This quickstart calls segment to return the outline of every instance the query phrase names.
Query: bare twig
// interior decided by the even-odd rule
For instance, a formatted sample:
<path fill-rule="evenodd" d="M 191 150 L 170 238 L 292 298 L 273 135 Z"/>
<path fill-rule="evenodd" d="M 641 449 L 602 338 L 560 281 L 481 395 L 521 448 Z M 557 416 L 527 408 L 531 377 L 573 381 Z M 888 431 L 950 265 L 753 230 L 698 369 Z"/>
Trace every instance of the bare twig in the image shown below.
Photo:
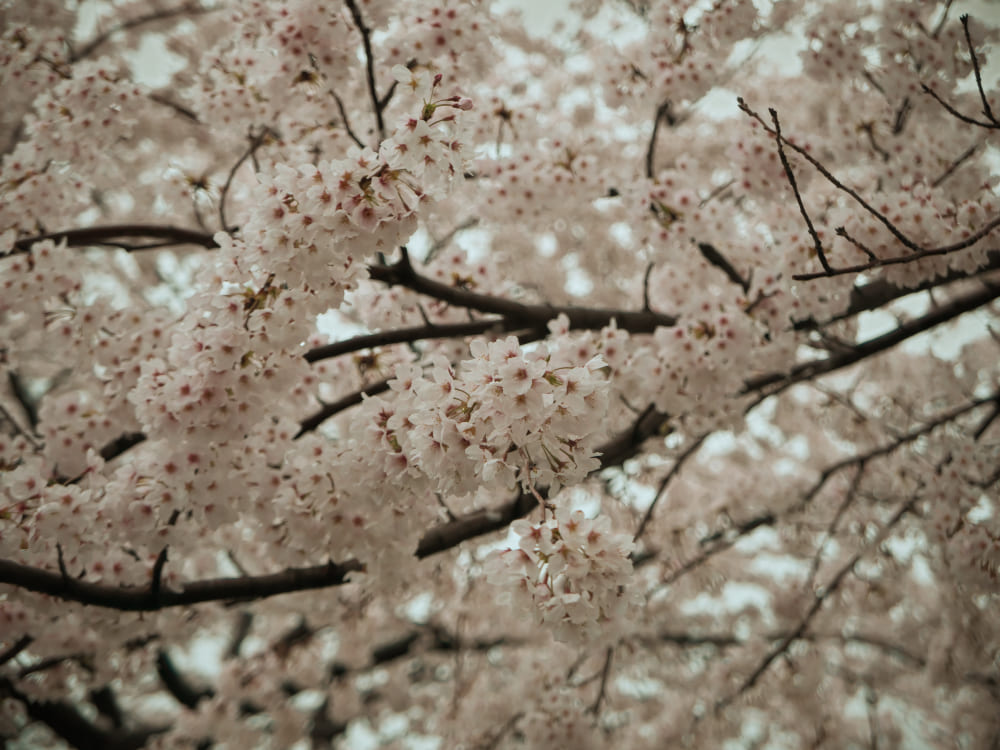
<path fill-rule="evenodd" d="M 670 482 L 675 478 L 688 460 L 695 455 L 710 433 L 704 433 L 688 445 L 682 453 L 678 456 L 673 465 L 661 482 L 653 499 L 646 510 L 640 523 L 633 537 L 633 541 L 638 541 L 645 531 L 656 507 Z"/>
<path fill-rule="evenodd" d="M 607 647 L 603 668 L 602 667 L 601 676 L 597 695 L 593 703 L 587 708 L 587 712 L 596 716 L 599 714 L 601 706 L 605 699 L 608 680 L 610 674 L 614 651 L 613 647 Z"/>
<path fill-rule="evenodd" d="M 779 156 L 787 178 L 796 199 L 801 214 L 806 223 L 808 231 L 813 240 L 815 251 L 824 270 L 828 272 L 832 270 L 826 258 L 822 243 L 809 216 L 798 188 L 795 176 L 784 150 L 784 140 L 781 134 L 780 123 L 775 109 L 770 108 L 769 112 L 775 129 L 771 131 L 775 136 Z"/>
<path fill-rule="evenodd" d="M 949 165 L 947 169 L 938 177 L 933 180 L 931 184 L 932 189 L 938 187 L 946 180 L 966 161 L 976 152 L 980 145 L 979 143 L 975 143 L 967 149 Z"/>
<path fill-rule="evenodd" d="M 351 127 L 343 101 L 335 91 L 331 89 L 329 93 L 332 95 L 337 105 L 342 122 L 346 132 L 351 139 L 360 149 L 364 149 L 364 143 L 360 140 Z"/>
<path fill-rule="evenodd" d="M 221 191 L 218 210 L 221 230 L 225 232 L 235 231 L 235 227 L 231 227 L 227 224 L 225 203 L 235 175 L 240 166 L 257 151 L 267 138 L 273 136 L 274 132 L 268 126 L 263 126 L 257 135 L 250 134 L 250 143 L 248 147 L 231 168 Z"/>
<path fill-rule="evenodd" d="M 826 601 L 839 587 L 867 552 L 881 544 L 895 526 L 913 507 L 918 500 L 919 496 L 910 499 L 902 504 L 882 528 L 875 539 L 862 550 L 853 555 L 837 572 L 831 580 L 814 596 L 813 601 L 795 628 L 770 650 L 755 670 L 746 678 L 735 692 L 716 703 L 715 711 L 720 711 L 729 705 L 738 697 L 753 687 L 766 672 L 774 661 L 787 651 L 792 642 L 801 638 Z"/>
<path fill-rule="evenodd" d="M 365 58 L 367 85 L 369 94 L 376 123 L 376 131 L 380 142 L 385 139 L 385 127 L 383 117 L 383 105 L 378 95 L 377 90 L 374 71 L 374 57 L 371 44 L 370 30 L 366 25 L 355 0 L 344 0 L 361 35 Z"/>
<path fill-rule="evenodd" d="M 654 179 L 655 173 L 655 158 L 656 144 L 661 120 L 667 119 L 668 124 L 673 124 L 673 119 L 671 115 L 671 102 L 668 100 L 659 105 L 655 113 L 652 131 L 647 149 L 646 157 L 645 161 L 647 178 Z"/>
<path fill-rule="evenodd" d="M 710 264 L 723 271 L 729 280 L 741 287 L 745 294 L 750 288 L 750 279 L 744 279 L 729 261 L 714 245 L 704 242 L 695 242 L 701 254 Z"/>

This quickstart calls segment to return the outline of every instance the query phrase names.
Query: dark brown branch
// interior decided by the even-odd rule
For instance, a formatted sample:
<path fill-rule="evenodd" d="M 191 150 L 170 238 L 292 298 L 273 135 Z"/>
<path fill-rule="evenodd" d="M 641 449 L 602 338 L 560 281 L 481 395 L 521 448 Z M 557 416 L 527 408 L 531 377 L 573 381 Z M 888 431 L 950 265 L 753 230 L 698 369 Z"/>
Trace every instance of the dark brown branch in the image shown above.
<path fill-rule="evenodd" d="M 928 435 L 942 425 L 949 423 L 980 407 L 992 403 L 997 405 L 1000 393 L 994 393 L 986 397 L 975 399 L 934 417 L 918 428 L 897 437 L 887 444 L 873 448 L 864 452 L 841 460 L 824 469 L 816 481 L 803 496 L 802 500 L 790 509 L 793 512 L 801 512 L 812 502 L 831 477 L 847 468 L 858 466 L 859 470 L 854 483 L 859 480 L 864 466 L 875 459 L 889 455 L 902 447 Z"/>
<path fill-rule="evenodd" d="M 385 284 L 404 286 L 416 292 L 459 306 L 505 317 L 510 326 L 528 328 L 545 325 L 560 314 L 566 314 L 573 329 L 598 330 L 608 325 L 613 318 L 619 327 L 634 333 L 652 333 L 659 326 L 671 327 L 677 323 L 677 317 L 649 311 L 612 310 L 573 306 L 533 305 L 475 292 L 447 285 L 417 273 L 405 254 L 400 260 L 391 265 L 372 264 L 369 268 L 370 277 Z M 15 242 L 16 252 L 27 252 L 33 243 L 48 239 L 59 241 L 65 239 L 70 246 L 108 245 L 129 248 L 121 239 L 139 237 L 161 239 L 176 244 L 193 244 L 209 249 L 219 248 L 215 239 L 208 233 L 168 226 L 146 225 L 113 225 L 68 230 L 21 239 Z"/>
<path fill-rule="evenodd" d="M 703 257 L 712 265 L 723 271 L 729 280 L 741 287 L 746 294 L 750 288 L 750 283 L 749 279 L 744 279 L 730 262 L 711 244 L 703 242 L 698 242 L 697 246 Z"/>
<path fill-rule="evenodd" d="M 167 691 L 180 703 L 190 709 L 194 709 L 203 699 L 214 697 L 214 691 L 210 688 L 198 689 L 179 671 L 166 649 L 160 649 L 157 654 L 156 661 L 156 671 Z"/>
<path fill-rule="evenodd" d="M 389 390 L 389 378 L 379 381 L 352 393 L 334 402 L 325 405 L 318 411 L 300 423 L 300 428 L 294 439 L 297 439 L 307 433 L 315 430 L 321 423 L 340 412 L 363 401 L 366 396 L 373 396 Z"/>
<path fill-rule="evenodd" d="M 353 131 L 350 125 L 343 102 L 337 93 L 331 89 L 329 93 L 332 95 L 337 105 L 342 122 L 346 132 L 351 139 L 360 149 L 364 149 L 364 144 Z"/>
<path fill-rule="evenodd" d="M 56 242 L 65 240 L 69 246 L 82 247 L 98 245 L 107 245 L 129 249 L 131 246 L 123 242 L 121 238 L 148 238 L 164 240 L 172 244 L 189 244 L 211 249 L 215 249 L 219 246 L 211 235 L 204 232 L 163 225 L 110 225 L 74 229 L 23 238 L 15 241 L 14 252 L 27 253 L 34 243 L 50 239 Z"/>
<path fill-rule="evenodd" d="M 653 127 L 648 146 L 645 161 L 646 175 L 650 180 L 654 179 L 655 173 L 655 158 L 656 144 L 661 120 L 666 118 L 669 124 L 673 124 L 670 112 L 671 105 L 670 101 L 666 101 L 658 106 L 654 118 Z"/>
<path fill-rule="evenodd" d="M 776 516 L 768 511 L 722 531 L 716 532 L 701 540 L 701 544 L 706 548 L 697 555 L 673 570 L 670 574 L 664 577 L 662 583 L 666 585 L 670 585 L 717 554 L 730 548 L 741 538 L 748 535 L 760 527 L 772 525 L 777 521 Z"/>
<path fill-rule="evenodd" d="M 952 162 L 944 172 L 931 183 L 931 188 L 937 188 L 961 166 L 966 161 L 977 151 L 980 145 L 979 143 L 974 143 Z"/>
<path fill-rule="evenodd" d="M 508 332 L 524 326 L 504 319 L 489 319 L 468 322 L 436 324 L 389 330 L 371 334 L 362 335 L 314 348 L 305 354 L 306 361 L 312 363 L 367 349 L 402 343 L 411 343 L 422 340 L 460 337 L 480 335 L 488 332 L 499 333 Z"/>
<path fill-rule="evenodd" d="M 155 592 L 152 587 L 117 587 L 112 585 L 91 583 L 71 577 L 62 563 L 58 573 L 20 564 L 9 560 L 0 560 L 0 583 L 12 584 L 26 590 L 92 605 L 128 611 L 150 611 L 211 601 L 250 600 L 298 591 L 330 587 L 343 584 L 350 573 L 363 570 L 362 564 L 355 560 L 303 568 L 291 568 L 276 574 L 212 579 L 184 584 L 177 590 L 162 588 Z M 455 547 L 472 538 L 505 528 L 516 519 L 524 517 L 538 506 L 538 500 L 531 493 L 522 493 L 497 508 L 476 511 L 431 529 L 420 539 L 415 556 L 422 559 Z M 607 468 L 628 457 L 646 439 L 656 433 L 666 418 L 654 411 L 646 411 L 634 426 L 602 448 L 601 469 Z M 675 572 L 666 582 L 670 582 L 717 552 L 732 545 L 738 537 L 749 533 L 759 526 L 775 522 L 774 516 L 768 513 L 729 530 L 730 536 L 716 543 L 707 551 Z"/>
<path fill-rule="evenodd" d="M 499 507 L 472 512 L 453 521 L 436 526 L 423 535 L 417 547 L 416 556 L 422 559 L 454 547 L 469 539 L 506 528 L 512 522 L 526 516 L 539 505 L 537 500 L 531 493 L 521 493 L 512 500 Z"/>
<path fill-rule="evenodd" d="M 785 373 L 770 373 L 754 377 L 745 381 L 743 393 L 766 390 L 767 395 L 773 395 L 793 384 L 841 369 L 874 355 L 887 350 L 909 338 L 985 305 L 1000 297 L 1000 285 L 984 285 L 983 288 L 942 305 L 922 316 L 901 324 L 892 331 L 861 343 L 845 353 L 800 364 Z"/>
<path fill-rule="evenodd" d="M 653 499 L 646 511 L 633 537 L 633 541 L 637 541 L 641 538 L 651 519 L 656 506 L 663 495 L 667 487 L 672 480 L 680 471 L 688 460 L 697 453 L 703 443 L 711 433 L 704 433 L 690 444 L 677 458 L 669 471 L 661 482 Z"/>
<path fill-rule="evenodd" d="M 810 163 L 824 178 L 838 189 L 847 194 L 883 225 L 902 244 L 913 252 L 912 258 L 923 257 L 917 254 L 937 255 L 963 249 L 972 245 L 1000 225 L 1000 216 L 963 241 L 947 246 L 935 248 L 926 248 L 917 244 L 905 235 L 883 214 L 876 209 L 857 192 L 840 181 L 816 159 L 809 154 L 806 150 L 783 138 L 780 133 L 768 125 L 761 116 L 752 110 L 743 99 L 739 97 L 738 102 L 740 109 L 756 120 L 770 133 L 775 136 L 779 143 L 779 150 L 782 144 L 786 145 Z M 825 273 L 811 276 L 831 275 L 824 265 Z M 852 271 L 844 270 L 837 273 L 847 273 Z M 866 270 L 870 266 L 866 266 L 861 269 Z M 884 259 L 880 264 L 887 264 Z M 799 279 L 804 277 L 798 276 L 793 277 Z"/>
<path fill-rule="evenodd" d="M 29 427 L 28 434 L 34 433 L 38 423 L 38 407 L 37 398 L 33 398 L 22 377 L 12 369 L 7 372 L 9 391 L 21 408 Z M 13 417 L 9 417 L 16 427 L 18 426 Z M 33 434 L 29 439 L 34 440 Z"/>
<path fill-rule="evenodd" d="M 849 457 L 827 467 L 808 491 L 804 493 L 800 502 L 784 511 L 786 515 L 798 513 L 811 503 L 832 476 L 846 468 L 853 466 L 862 466 L 878 458 L 891 454 L 901 447 L 929 434 L 939 427 L 989 403 L 996 403 L 1000 394 L 996 394 L 975 400 L 937 416 L 918 429 L 906 434 L 886 445 L 874 448 L 864 453 Z M 717 531 L 701 539 L 699 543 L 703 548 L 699 554 L 682 564 L 663 579 L 663 585 L 669 585 L 703 564 L 716 555 L 729 549 L 740 539 L 762 526 L 771 526 L 779 520 L 773 512 L 766 512 L 734 526 Z"/>
<path fill-rule="evenodd" d="M 164 587 L 154 594 L 151 586 L 141 587 L 121 587 L 109 584 L 92 583 L 54 572 L 6 560 L 0 560 L 0 584 L 10 584 L 26 590 L 84 604 L 128 611 L 152 611 L 213 601 L 258 599 L 285 593 L 321 588 L 343 584 L 350 573 L 361 571 L 364 567 L 356 561 L 350 560 L 341 564 L 331 563 L 304 568 L 290 568 L 274 574 L 236 578 L 218 578 L 183 584 L 177 589 Z"/>
<path fill-rule="evenodd" d="M 961 113 L 942 99 L 935 91 L 925 84 L 921 83 L 921 87 L 925 93 L 929 94 L 953 116 L 965 123 L 988 129 L 1000 129 L 1000 122 L 993 112 L 983 86 L 981 71 L 969 29 L 969 16 L 965 14 L 960 17 L 975 77 L 977 88 L 982 106 L 982 114 L 987 118 L 985 122 L 977 120 Z"/>
<path fill-rule="evenodd" d="M 479 223 L 479 218 L 473 217 L 459 224 L 452 229 L 445 235 L 433 243 L 422 262 L 425 266 L 430 264 L 440 251 L 445 248 L 458 233 L 475 226 Z"/>
<path fill-rule="evenodd" d="M 142 433 L 128 433 L 120 436 L 111 441 L 101 448 L 100 453 L 101 458 L 106 461 L 110 461 L 136 445 L 140 444 L 146 440 L 146 436 Z"/>
<path fill-rule="evenodd" d="M 815 578 L 819 571 L 822 555 L 828 541 L 834 536 L 836 529 L 847 510 L 857 497 L 862 477 L 863 477 L 867 459 L 862 458 L 856 461 L 857 470 L 846 493 L 823 534 L 818 544 L 811 563 L 804 588 L 812 591 Z"/>
<path fill-rule="evenodd" d="M 593 703 L 587 708 L 587 712 L 596 716 L 600 713 L 601 704 L 605 701 L 607 685 L 610 674 L 614 651 L 614 648 L 609 647 L 606 652 L 605 660 L 602 671 L 597 695 Z"/>
<path fill-rule="evenodd" d="M 1000 125 L 989 123 L 985 123 L 963 114 L 949 104 L 932 89 L 927 84 L 920 83 L 922 90 L 933 98 L 950 114 L 965 123 L 988 129 L 1000 128 Z"/>
<path fill-rule="evenodd" d="M 953 269 L 943 276 L 923 282 L 913 287 L 900 286 L 883 278 L 875 279 L 866 284 L 854 287 L 851 291 L 848 305 L 843 311 L 827 321 L 819 323 L 811 319 L 795 320 L 792 327 L 797 330 L 807 330 L 843 320 L 863 312 L 874 310 L 903 297 L 958 281 L 968 280 L 996 270 L 1000 270 L 1000 249 L 988 252 L 986 265 L 971 274 Z"/>
<path fill-rule="evenodd" d="M 923 249 L 905 255 L 886 258 L 876 258 L 867 263 L 835 269 L 828 268 L 821 272 L 798 274 L 792 275 L 794 280 L 805 281 L 847 274 L 859 273 L 890 265 L 911 263 L 925 258 L 949 254 L 970 247 L 1000 226 L 1000 217 L 996 217 L 967 238 L 954 244 L 936 248 Z M 836 230 L 840 236 L 850 239 L 842 227 Z"/>
<path fill-rule="evenodd" d="M 854 555 L 841 567 L 830 581 L 815 595 L 812 603 L 800 620 L 797 626 L 774 647 L 768 653 L 759 665 L 742 683 L 734 693 L 716 703 L 716 711 L 720 711 L 730 704 L 738 697 L 753 687 L 766 672 L 774 661 L 787 651 L 792 642 L 801 638 L 825 602 L 840 586 L 856 565 L 868 551 L 878 546 L 895 526 L 912 508 L 920 497 L 915 497 L 902 504 L 880 531 L 875 540 Z"/>
<path fill-rule="evenodd" d="M 226 651 L 227 658 L 238 658 L 243 644 L 246 639 L 250 634 L 254 619 L 253 613 L 247 610 L 244 610 L 239 613 L 232 637 L 229 645 Z"/>
<path fill-rule="evenodd" d="M 367 86 L 376 123 L 376 131 L 380 142 L 385 139 L 385 127 L 383 117 L 383 105 L 378 95 L 377 90 L 374 71 L 374 57 L 371 45 L 370 30 L 365 23 L 355 0 L 344 0 L 361 35 L 365 57 Z"/>
<path fill-rule="evenodd" d="M 197 114 L 189 108 L 163 95 L 156 93 L 151 93 L 147 96 L 150 100 L 170 108 L 175 111 L 183 117 L 195 123 L 200 124 L 200 120 Z"/>
<path fill-rule="evenodd" d="M 949 15 L 953 0 L 945 0 L 944 7 L 941 16 L 930 34 L 935 40 L 943 29 Z"/>
<path fill-rule="evenodd" d="M 795 176 L 784 150 L 784 140 L 781 134 L 780 123 L 775 109 L 769 108 L 769 112 L 775 129 L 769 132 L 774 134 L 780 159 L 788 181 L 791 187 L 801 214 L 807 226 L 808 231 L 813 240 L 815 251 L 824 270 L 828 272 L 832 270 L 828 262 L 820 239 L 809 216 L 798 188 Z"/>
<path fill-rule="evenodd" d="M 160 726 L 128 731 L 115 729 L 106 731 L 81 714 L 77 708 L 66 703 L 57 701 L 37 701 L 19 691 L 12 681 L 0 677 L 0 696 L 16 700 L 24 706 L 28 717 L 47 726 L 55 734 L 77 750 L 138 750 L 144 746 L 151 737 L 169 730 L 170 726 Z"/>
<path fill-rule="evenodd" d="M 100 715 L 107 718 L 115 729 L 120 729 L 125 726 L 126 716 L 110 684 L 105 684 L 102 688 L 89 690 L 88 698 L 98 711 Z"/>
<path fill-rule="evenodd" d="M 9 647 L 0 653 L 0 666 L 2 666 L 16 657 L 28 647 L 34 640 L 33 636 L 27 635 L 22 636 Z"/>
<path fill-rule="evenodd" d="M 1000 127 L 1000 123 L 994 115 L 987 97 L 984 90 L 979 62 L 971 38 L 969 27 L 969 14 L 963 14 L 960 18 L 963 28 L 965 38 L 974 72 L 978 92 L 979 92 L 982 104 L 982 112 L 987 119 L 992 123 L 994 127 Z"/>
<path fill-rule="evenodd" d="M 482 294 L 442 283 L 416 273 L 405 254 L 402 259 L 391 265 L 375 265 L 368 267 L 371 278 L 391 286 L 400 285 L 417 292 L 451 304 L 479 311 L 503 316 L 509 320 L 525 326 L 544 326 L 559 315 L 564 314 L 569 318 L 570 328 L 596 330 L 609 325 L 613 318 L 619 327 L 633 333 L 652 333 L 659 326 L 669 327 L 675 325 L 677 320 L 674 316 L 648 311 L 606 310 L 586 307 L 526 304 L 495 296 Z"/>

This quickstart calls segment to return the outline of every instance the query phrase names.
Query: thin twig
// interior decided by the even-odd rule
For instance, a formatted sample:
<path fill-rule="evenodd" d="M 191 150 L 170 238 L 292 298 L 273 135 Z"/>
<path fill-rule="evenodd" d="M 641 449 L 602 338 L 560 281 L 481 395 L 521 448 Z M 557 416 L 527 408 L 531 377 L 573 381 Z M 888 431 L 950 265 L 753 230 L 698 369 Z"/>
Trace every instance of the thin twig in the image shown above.
<path fill-rule="evenodd" d="M 737 690 L 717 703 L 715 707 L 716 712 L 723 710 L 737 698 L 755 685 L 778 657 L 785 653 L 791 644 L 802 636 L 829 597 L 840 587 L 847 576 L 868 551 L 880 545 L 900 520 L 911 510 L 918 500 L 920 496 L 914 497 L 903 503 L 883 527 L 875 539 L 862 550 L 853 555 L 837 572 L 834 576 L 815 596 L 811 605 L 801 618 L 797 626 L 774 647 L 768 653 L 755 670 L 745 679 Z"/>
<path fill-rule="evenodd" d="M 478 217 L 472 217 L 456 226 L 445 235 L 433 243 L 423 261 L 424 265 L 430 264 L 439 252 L 446 247 L 457 234 L 463 231 L 476 226 L 479 222 Z"/>
<path fill-rule="evenodd" d="M 257 135 L 251 135 L 250 144 L 246 150 L 239 158 L 230 170 L 220 195 L 218 212 L 222 231 L 231 232 L 236 229 L 229 226 L 226 219 L 225 204 L 235 174 L 241 165 L 252 156 L 268 137 L 274 134 L 267 126 L 263 126 Z"/>
<path fill-rule="evenodd" d="M 646 511 L 633 537 L 634 542 L 639 540 L 645 531 L 647 526 L 650 521 L 656 506 L 663 495 L 668 485 L 681 470 L 685 464 L 698 450 L 711 433 L 704 433 L 695 440 L 678 456 L 673 465 L 661 482 L 655 496 Z"/>
<path fill-rule="evenodd" d="M 380 142 L 385 139 L 385 127 L 383 117 L 383 106 L 377 92 L 374 70 L 374 57 L 371 44 L 370 30 L 365 23 L 355 0 L 344 0 L 361 35 L 364 50 L 366 69 L 367 86 L 375 118 L 378 137 Z"/>
<path fill-rule="evenodd" d="M 646 157 L 645 161 L 647 178 L 654 179 L 655 159 L 656 144 L 659 130 L 660 121 L 666 118 L 672 125 L 670 114 L 671 102 L 668 100 L 659 105 L 655 113 L 652 131 L 647 149 Z"/>
<path fill-rule="evenodd" d="M 945 171 L 931 183 L 931 188 L 937 188 L 961 166 L 966 161 L 976 152 L 980 145 L 979 143 L 975 143 L 953 161 Z"/>
<path fill-rule="evenodd" d="M 938 248 L 922 249 L 906 255 L 886 258 L 879 258 L 868 263 L 817 272 L 792 275 L 794 280 L 809 280 L 862 272 L 885 266 L 909 263 L 926 258 L 950 254 L 970 247 L 991 233 L 1000 226 L 1000 216 L 998 216 L 965 239 L 956 243 Z M 843 227 L 838 227 L 837 233 L 853 243 L 869 255 L 872 254 L 849 237 Z"/>
<path fill-rule="evenodd" d="M 824 270 L 828 272 L 832 271 L 827 259 L 820 239 L 809 216 L 798 188 L 795 176 L 784 150 L 784 140 L 781 134 L 780 123 L 775 109 L 769 107 L 769 111 L 774 127 L 773 132 L 775 136 L 780 160 L 797 202 L 800 213 L 805 221 L 810 235 L 813 240 L 815 251 Z"/>
<path fill-rule="evenodd" d="M 328 92 L 332 95 L 337 105 L 338 109 L 344 128 L 348 135 L 359 148 L 363 150 L 365 146 L 363 142 L 358 137 L 351 128 L 343 101 L 333 89 Z"/>
<path fill-rule="evenodd" d="M 977 87 L 983 107 L 982 112 L 987 119 L 992 123 L 994 127 L 1000 127 L 1000 123 L 994 115 L 984 90 L 979 63 L 971 37 L 969 26 L 969 14 L 963 14 L 960 18 L 963 28 L 965 38 L 974 72 Z"/>
<path fill-rule="evenodd" d="M 587 712 L 596 716 L 599 714 L 601 705 L 605 699 L 608 680 L 610 674 L 614 651 L 614 647 L 607 647 L 605 659 L 602 671 L 597 695 L 593 703 L 588 707 Z"/>

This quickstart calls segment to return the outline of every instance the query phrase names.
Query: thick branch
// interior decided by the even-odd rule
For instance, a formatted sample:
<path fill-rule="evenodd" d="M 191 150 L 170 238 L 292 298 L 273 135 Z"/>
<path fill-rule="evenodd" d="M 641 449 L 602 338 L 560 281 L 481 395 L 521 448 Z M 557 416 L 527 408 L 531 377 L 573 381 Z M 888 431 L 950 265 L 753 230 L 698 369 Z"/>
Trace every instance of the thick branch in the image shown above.
<path fill-rule="evenodd" d="M 883 278 L 875 279 L 866 284 L 852 287 L 848 307 L 827 321 L 817 322 L 811 318 L 793 321 L 793 327 L 797 330 L 812 329 L 848 318 L 863 312 L 874 310 L 903 297 L 959 281 L 969 280 L 1000 269 L 1000 249 L 988 252 L 986 265 L 971 274 L 963 271 L 952 270 L 945 275 L 934 279 L 926 280 L 914 287 L 900 286 Z"/>
<path fill-rule="evenodd" d="M 512 323 L 518 323 L 525 326 L 544 325 L 559 315 L 564 314 L 569 318 L 570 328 L 596 330 L 608 325 L 614 319 L 619 327 L 634 333 L 652 333 L 659 326 L 669 327 L 675 325 L 677 320 L 674 316 L 648 311 L 611 310 L 574 306 L 538 305 L 520 303 L 515 301 L 447 285 L 416 273 L 405 254 L 401 260 L 391 265 L 369 266 L 369 273 L 372 278 L 389 285 L 401 285 L 414 291 L 446 302 L 450 304 L 488 313 L 504 316 Z"/>
<path fill-rule="evenodd" d="M 861 343 L 842 354 L 800 364 L 787 373 L 771 373 L 754 377 L 746 380 L 743 392 L 763 391 L 774 386 L 768 393 L 773 395 L 793 384 L 841 369 L 874 355 L 887 350 L 909 338 L 985 305 L 1000 297 L 1000 285 L 984 285 L 983 288 L 939 306 L 923 316 L 901 324 L 890 332 Z"/>
<path fill-rule="evenodd" d="M 468 322 L 436 324 L 382 331 L 377 333 L 361 335 L 315 348 L 305 354 L 306 361 L 312 363 L 367 349 L 402 343 L 411 343 L 422 340 L 452 338 L 480 335 L 488 332 L 501 333 L 511 331 L 523 326 L 513 321 L 502 319 L 489 319 Z"/>
<path fill-rule="evenodd" d="M 173 244 L 190 244 L 212 249 L 218 248 L 218 244 L 211 235 L 204 232 L 165 225 L 110 225 L 74 229 L 23 238 L 15 241 L 14 252 L 27 253 L 34 243 L 50 239 L 58 242 L 65 240 L 69 246 L 82 246 L 107 245 L 132 250 L 134 246 L 124 242 L 123 238 L 135 239 L 140 238 L 164 240 Z"/>
<path fill-rule="evenodd" d="M 330 587 L 344 584 L 349 573 L 363 570 L 363 565 L 355 560 L 303 568 L 291 568 L 276 574 L 213 579 L 184 584 L 177 590 L 161 587 L 126 587 L 86 582 L 62 572 L 55 572 L 0 559 L 0 581 L 27 590 L 85 604 L 127 611 L 150 611 L 211 601 L 250 600 L 286 593 Z M 471 538 L 506 528 L 511 522 L 528 514 L 538 506 L 538 500 L 531 493 L 521 493 L 498 508 L 476 511 L 431 529 L 420 540 L 415 555 L 420 559 L 452 548 Z M 643 441 L 656 432 L 655 411 L 643 415 L 626 434 L 609 442 L 600 468 L 605 468 L 631 455 Z"/>
<path fill-rule="evenodd" d="M 157 592 L 151 587 L 121 587 L 109 584 L 93 583 L 50 571 L 6 560 L 0 560 L 0 583 L 13 585 L 26 590 L 80 603 L 125 611 L 151 611 L 206 602 L 263 598 L 279 594 L 321 588 L 343 584 L 350 573 L 363 570 L 361 563 L 351 560 L 341 564 L 331 563 L 304 568 L 290 568 L 275 574 L 234 578 L 218 578 L 183 584 L 176 590 L 161 586 Z"/>

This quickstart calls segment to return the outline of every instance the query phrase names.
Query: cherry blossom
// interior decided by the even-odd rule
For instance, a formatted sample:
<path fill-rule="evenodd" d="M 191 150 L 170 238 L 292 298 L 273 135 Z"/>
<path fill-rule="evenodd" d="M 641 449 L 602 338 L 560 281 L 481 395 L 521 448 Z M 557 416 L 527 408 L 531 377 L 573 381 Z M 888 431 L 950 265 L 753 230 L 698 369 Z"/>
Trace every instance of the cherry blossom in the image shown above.
<path fill-rule="evenodd" d="M 997 743 L 1000 403 L 998 329 L 997 19 L 982 4 L 776 0 L 500 3 L 489 0 L 287 0 L 61 3 L 5 2 L 0 27 L 0 669 L 0 741 L 13 747 L 332 748 L 994 747 Z"/>

